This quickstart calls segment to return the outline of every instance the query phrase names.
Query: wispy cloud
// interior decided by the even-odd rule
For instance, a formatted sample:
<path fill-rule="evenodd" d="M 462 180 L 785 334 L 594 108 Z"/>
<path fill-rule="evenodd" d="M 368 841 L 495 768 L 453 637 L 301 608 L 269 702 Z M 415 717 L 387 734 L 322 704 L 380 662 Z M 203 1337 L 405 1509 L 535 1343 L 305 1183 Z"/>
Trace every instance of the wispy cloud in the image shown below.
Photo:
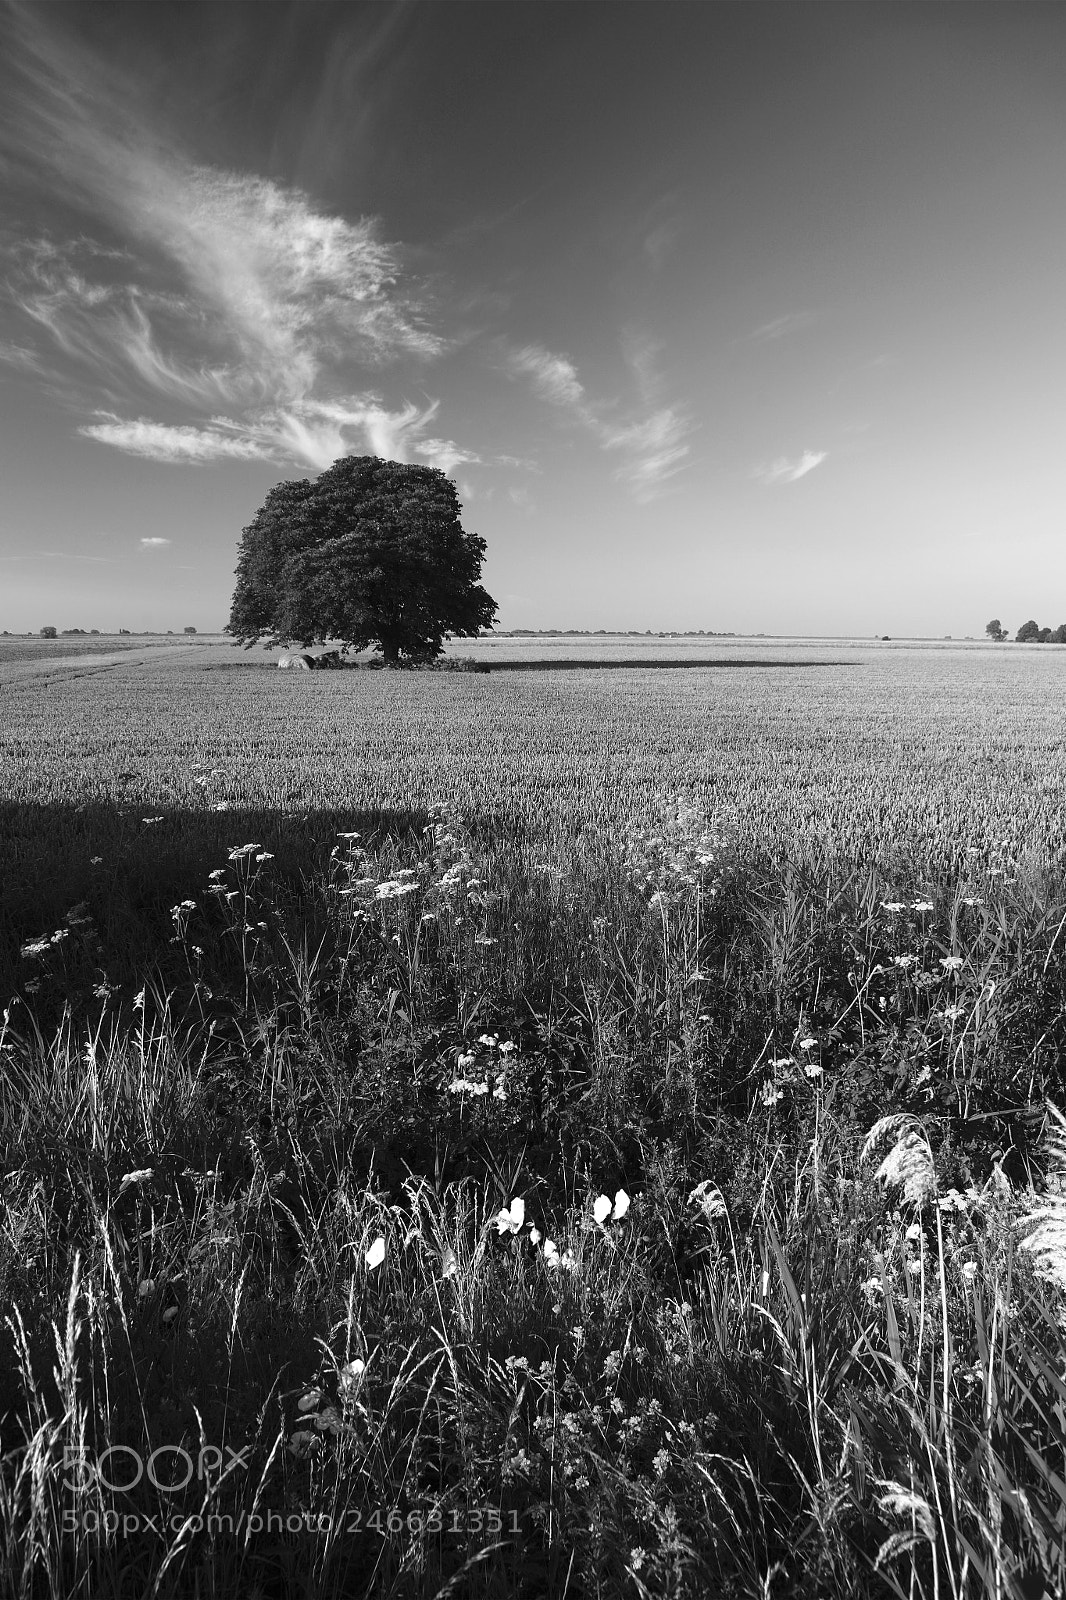
<path fill-rule="evenodd" d="M 828 452 L 805 450 L 799 458 L 778 458 L 767 466 L 755 469 L 754 475 L 767 484 L 772 485 L 796 482 L 816 468 L 827 459 Z"/>
<path fill-rule="evenodd" d="M 604 425 L 601 431 L 606 449 L 624 451 L 627 458 L 615 474 L 629 486 L 638 500 L 645 501 L 655 498 L 664 484 L 681 470 L 691 448 L 684 440 L 692 430 L 692 424 L 676 407 L 666 407 L 636 423 L 614 428 Z"/>
<path fill-rule="evenodd" d="M 772 320 L 753 330 L 750 336 L 754 341 L 763 342 L 775 340 L 800 331 L 814 324 L 818 319 L 818 314 L 810 311 L 800 311 L 786 314 Z"/>
<path fill-rule="evenodd" d="M 351 387 L 353 373 L 433 360 L 446 342 L 430 325 L 429 301 L 405 274 L 400 247 L 383 239 L 374 219 L 330 215 L 301 192 L 255 175 L 208 167 L 162 145 L 135 110 L 129 88 L 31 12 L 20 15 L 23 79 L 32 88 L 5 135 L 9 151 L 123 237 L 129 248 L 115 251 L 86 238 L 62 246 L 48 239 L 16 249 L 9 294 L 24 315 L 71 364 L 71 396 L 105 385 L 116 411 L 81 428 L 88 437 L 155 459 L 194 461 L 289 456 L 319 467 L 360 444 L 376 451 L 413 437 L 438 406 L 390 405 Z M 155 421 L 115 415 L 125 399 L 140 412 L 149 394 L 192 410 L 227 408 L 223 427 L 203 415 Z M 27 366 L 37 354 L 10 345 L 0 356 Z"/>
<path fill-rule="evenodd" d="M 666 482 L 680 471 L 691 448 L 684 440 L 694 427 L 681 405 L 652 406 L 663 390 L 655 362 L 662 347 L 658 341 L 628 329 L 622 335 L 623 354 L 634 377 L 641 405 L 624 408 L 619 401 L 597 402 L 590 399 L 572 361 L 567 356 L 554 354 L 541 346 L 529 345 L 509 352 L 506 367 L 512 376 L 529 376 L 536 394 L 566 411 L 571 418 L 591 433 L 605 451 L 626 451 L 626 458 L 615 474 L 641 502 L 655 498 Z"/>
<path fill-rule="evenodd" d="M 556 355 L 536 343 L 509 350 L 506 367 L 512 376 L 528 376 L 536 392 L 544 399 L 554 404 L 575 407 L 581 406 L 584 399 L 584 390 L 571 360 L 566 355 Z"/>
<path fill-rule="evenodd" d="M 482 458 L 475 453 L 464 449 L 451 441 L 430 438 L 414 446 L 415 453 L 429 460 L 431 464 L 444 472 L 447 476 L 451 476 L 457 466 L 465 464 L 479 464 Z"/>
<path fill-rule="evenodd" d="M 113 446 L 129 454 L 163 462 L 201 463 L 221 459 L 267 459 L 271 453 L 243 434 L 238 425 L 233 425 L 235 431 L 228 433 L 217 428 L 159 424 L 146 419 L 126 420 L 105 413 L 106 420 L 81 426 L 78 431 L 85 436 Z"/>
<path fill-rule="evenodd" d="M 164 537 L 154 536 L 142 537 L 140 541 L 141 545 L 145 547 L 160 547 L 170 545 L 171 541 Z"/>

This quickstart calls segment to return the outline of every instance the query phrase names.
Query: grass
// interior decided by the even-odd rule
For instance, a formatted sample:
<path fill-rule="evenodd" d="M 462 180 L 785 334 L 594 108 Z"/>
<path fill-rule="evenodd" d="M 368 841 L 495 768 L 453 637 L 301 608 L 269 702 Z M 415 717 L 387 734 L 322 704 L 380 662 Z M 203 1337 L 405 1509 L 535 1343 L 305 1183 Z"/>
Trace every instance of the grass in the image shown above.
<path fill-rule="evenodd" d="M 200 756 L 244 719 L 245 767 L 163 766 L 146 706 L 163 701 L 164 678 L 117 673 L 92 687 L 50 685 L 48 708 L 79 693 L 100 719 L 56 775 L 25 763 L 3 832 L 9 858 L 42 863 L 38 905 L 7 883 L 8 994 L 0 1034 L 5 1334 L 0 1372 L 0 1583 L 13 1595 L 791 1595 L 1022 1596 L 1059 1592 L 1066 1581 L 1064 1308 L 1062 1062 L 1066 1053 L 1066 883 L 1054 849 L 1034 860 L 1003 842 L 945 850 L 936 836 L 833 856 L 806 835 L 767 850 L 695 781 L 677 801 L 674 778 L 698 707 L 679 682 L 657 690 L 639 744 L 635 703 L 576 674 L 521 691 L 504 678 L 359 684 L 361 722 L 326 677 L 307 698 L 310 750 L 278 741 L 271 720 L 293 701 L 275 682 L 237 694 L 231 722 L 210 677 L 171 671 L 175 749 L 195 726 Z M 358 792 L 330 807 L 343 774 L 326 772 L 302 808 L 251 806 L 254 762 L 315 767 L 342 706 L 361 730 Z M 456 766 L 481 734 L 482 762 L 504 780 L 497 806 L 432 807 L 444 697 Z M 626 781 L 607 797 L 582 759 L 606 730 Z M 898 713 L 896 748 L 931 749 L 939 724 Z M 867 841 L 897 798 L 867 775 Z M 746 704 L 749 750 L 765 738 L 770 701 Z M 1039 698 L 1029 679 L 1017 726 L 1034 728 Z M 1018 727 L 1005 726 L 989 767 L 1009 762 Z M 374 804 L 416 773 L 408 807 Z M 39 750 L 29 698 L 14 737 Z M 109 876 L 95 879 L 86 858 L 107 848 Z M 490 778 L 472 764 L 466 795 L 484 794 Z"/>

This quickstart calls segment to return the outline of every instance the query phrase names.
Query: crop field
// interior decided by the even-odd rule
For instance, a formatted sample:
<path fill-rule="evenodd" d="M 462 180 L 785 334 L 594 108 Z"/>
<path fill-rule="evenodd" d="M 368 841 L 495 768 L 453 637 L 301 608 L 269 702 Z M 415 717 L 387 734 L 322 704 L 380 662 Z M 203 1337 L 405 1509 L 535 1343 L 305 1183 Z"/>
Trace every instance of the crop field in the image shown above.
<path fill-rule="evenodd" d="M 0 1291 L 8 1309 L 0 1350 L 0 1595 L 348 1596 L 1003 1597 L 1061 1593 L 1066 1579 L 1065 1320 L 1066 778 L 1062 649 L 977 644 L 642 638 L 457 640 L 449 653 L 487 661 L 490 673 L 276 672 L 272 655 L 213 640 L 0 641 Z"/>

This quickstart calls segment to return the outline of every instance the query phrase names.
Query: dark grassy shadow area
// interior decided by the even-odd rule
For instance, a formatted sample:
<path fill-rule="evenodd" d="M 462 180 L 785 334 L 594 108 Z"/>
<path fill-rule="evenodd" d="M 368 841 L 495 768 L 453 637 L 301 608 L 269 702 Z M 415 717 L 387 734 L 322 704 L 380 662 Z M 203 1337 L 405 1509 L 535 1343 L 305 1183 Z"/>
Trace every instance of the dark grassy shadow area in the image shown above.
<path fill-rule="evenodd" d="M 425 811 L 322 811 L 285 813 L 274 809 L 247 809 L 157 812 L 147 802 L 70 806 L 0 805 L 0 1004 L 31 976 L 21 949 L 66 927 L 70 918 L 81 930 L 82 963 L 95 962 L 111 984 L 141 982 L 147 965 L 166 961 L 173 932 L 171 909 L 185 899 L 201 899 L 209 872 L 227 865 L 229 850 L 252 841 L 273 856 L 272 876 L 297 894 L 312 877 L 323 873 L 339 834 L 356 831 L 371 841 L 418 839 L 427 820 Z"/>

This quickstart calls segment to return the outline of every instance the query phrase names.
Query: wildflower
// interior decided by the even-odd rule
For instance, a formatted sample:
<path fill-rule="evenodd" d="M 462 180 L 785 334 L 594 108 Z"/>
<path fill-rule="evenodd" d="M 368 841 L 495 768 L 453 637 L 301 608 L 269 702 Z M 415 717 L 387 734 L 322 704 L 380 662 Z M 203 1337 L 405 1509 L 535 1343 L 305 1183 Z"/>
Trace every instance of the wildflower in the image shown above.
<path fill-rule="evenodd" d="M 274 859 L 272 852 L 260 851 L 255 856 L 255 862 L 260 863 Z"/>
<path fill-rule="evenodd" d="M 939 965 L 948 971 L 955 971 L 963 965 L 963 959 L 956 955 L 951 955 L 940 959 Z"/>
<path fill-rule="evenodd" d="M 482 935 L 478 935 L 475 940 L 475 945 L 483 947 L 490 947 L 496 945 L 498 941 L 496 939 Z"/>
<path fill-rule="evenodd" d="M 225 877 L 225 869 L 218 868 L 220 869 L 215 869 L 208 874 L 208 877 L 212 880 L 218 880 Z"/>
<path fill-rule="evenodd" d="M 911 909 L 920 912 L 930 912 L 934 910 L 934 904 L 927 900 L 919 900 L 912 903 Z"/>
<path fill-rule="evenodd" d="M 361 835 L 357 832 L 342 832 L 336 836 L 349 841 L 353 841 L 359 839 Z"/>
<path fill-rule="evenodd" d="M 874 1275 L 867 1279 L 862 1285 L 862 1292 L 869 1303 L 873 1304 L 879 1296 L 883 1296 L 884 1288 L 880 1276 Z"/>
<path fill-rule="evenodd" d="M 143 988 L 135 996 L 133 1002 L 133 1008 L 143 1010 L 145 1003 L 145 989 Z"/>
<path fill-rule="evenodd" d="M 908 1261 L 906 1269 L 909 1275 L 915 1277 L 920 1275 L 922 1271 L 922 1263 L 920 1258 Z"/>
<path fill-rule="evenodd" d="M 47 951 L 50 945 L 50 940 L 46 938 L 34 941 L 22 947 L 21 954 L 23 958 L 30 958 L 35 957 Z"/>
<path fill-rule="evenodd" d="M 607 1195 L 600 1195 L 594 1203 L 593 1211 L 595 1220 L 598 1225 L 603 1226 L 609 1219 L 613 1221 L 621 1220 L 626 1214 L 630 1207 L 630 1198 L 624 1190 L 618 1189 L 613 1203 Z"/>
<path fill-rule="evenodd" d="M 155 1280 L 150 1278 L 142 1279 L 138 1286 L 137 1292 L 139 1298 L 145 1298 L 155 1290 Z"/>
<path fill-rule="evenodd" d="M 162 1317 L 164 1323 L 170 1323 L 178 1316 L 178 1309 L 175 1305 L 164 1310 Z"/>
<path fill-rule="evenodd" d="M 514 1052 L 517 1048 L 516 1044 L 512 1041 L 505 1041 L 498 1046 L 499 1050 L 501 1054 L 509 1054 Z"/>
<path fill-rule="evenodd" d="M 297 1402 L 297 1408 L 299 1412 L 304 1413 L 317 1409 L 323 1398 L 322 1390 L 316 1387 L 307 1391 Z"/>
<path fill-rule="evenodd" d="M 298 1458 L 306 1457 L 321 1446 L 321 1438 L 308 1430 L 299 1429 L 294 1431 L 290 1438 L 287 1448 L 291 1454 Z"/>
<path fill-rule="evenodd" d="M 914 954 L 904 954 L 902 955 L 897 955 L 892 958 L 895 966 L 904 970 L 908 969 L 918 961 L 918 956 Z"/>
<path fill-rule="evenodd" d="M 161 823 L 164 819 L 163 816 L 155 816 L 153 817 L 147 817 L 142 819 L 142 823 L 145 825 L 152 825 Z"/>
<path fill-rule="evenodd" d="M 458 1055 L 457 1066 L 460 1069 L 465 1069 L 471 1067 L 475 1061 L 475 1056 L 471 1053 Z"/>
<path fill-rule="evenodd" d="M 354 1394 L 361 1385 L 362 1379 L 366 1369 L 366 1363 L 360 1358 L 356 1357 L 338 1370 L 338 1388 L 342 1397 L 348 1397 Z"/>
<path fill-rule="evenodd" d="M 224 800 L 220 800 L 214 805 L 213 809 L 219 812 L 224 812 L 230 810 L 230 803 Z"/>
<path fill-rule="evenodd" d="M 881 902 L 881 908 L 889 912 L 893 913 L 902 912 L 905 908 L 904 904 L 900 902 Z"/>
<path fill-rule="evenodd" d="M 442 1277 L 446 1279 L 458 1276 L 458 1261 L 455 1250 L 446 1246 L 442 1252 Z"/>
<path fill-rule="evenodd" d="M 334 1437 L 339 1435 L 342 1424 L 342 1416 L 335 1406 L 326 1406 L 313 1419 L 316 1427 L 322 1432 L 327 1433 Z"/>
<path fill-rule="evenodd" d="M 90 864 L 95 865 L 102 864 L 103 858 L 99 856 L 95 856 L 90 858 Z"/>
<path fill-rule="evenodd" d="M 961 903 L 971 908 L 984 906 L 983 900 L 977 897 L 964 897 Z"/>
<path fill-rule="evenodd" d="M 909 1241 L 914 1242 L 922 1237 L 922 1230 L 921 1226 L 917 1221 L 908 1226 L 905 1233 L 905 1238 Z"/>
<path fill-rule="evenodd" d="M 816 1038 L 811 1035 L 799 1041 L 799 1048 L 805 1050 L 813 1048 L 819 1043 Z"/>
<path fill-rule="evenodd" d="M 260 850 L 261 846 L 257 843 L 249 843 L 244 845 L 231 848 L 228 853 L 230 861 L 237 861 L 254 854 Z"/>
<path fill-rule="evenodd" d="M 534 1247 L 538 1245 L 542 1236 L 539 1229 L 531 1225 L 529 1236 L 530 1242 Z"/>
<path fill-rule="evenodd" d="M 964 1281 L 969 1285 L 973 1284 L 976 1278 L 978 1270 L 976 1262 L 968 1261 L 960 1265 L 960 1274 Z"/>
<path fill-rule="evenodd" d="M 765 1083 L 762 1088 L 760 1096 L 763 1104 L 769 1108 L 777 1104 L 784 1096 L 785 1090 L 770 1083 Z"/>
<path fill-rule="evenodd" d="M 498 1042 L 497 1036 L 493 1035 L 484 1034 L 479 1037 L 477 1042 L 482 1045 L 488 1048 L 493 1048 L 497 1046 Z"/>
<path fill-rule="evenodd" d="M 774 1069 L 791 1067 L 793 1063 L 791 1056 L 775 1058 L 769 1062 L 769 1066 Z"/>
<path fill-rule="evenodd" d="M 375 1270 L 381 1265 L 385 1257 L 385 1242 L 384 1237 L 379 1235 L 365 1251 L 365 1262 L 368 1269 Z"/>
<path fill-rule="evenodd" d="M 501 1209 L 497 1214 L 495 1219 L 498 1230 L 501 1235 L 509 1232 L 512 1235 L 517 1234 L 524 1225 L 525 1217 L 525 1200 L 519 1197 L 512 1200 L 510 1207 Z"/>
<path fill-rule="evenodd" d="M 823 1069 L 820 1065 L 814 1064 L 807 1064 L 804 1069 L 805 1074 L 808 1079 L 815 1079 L 823 1075 Z"/>

